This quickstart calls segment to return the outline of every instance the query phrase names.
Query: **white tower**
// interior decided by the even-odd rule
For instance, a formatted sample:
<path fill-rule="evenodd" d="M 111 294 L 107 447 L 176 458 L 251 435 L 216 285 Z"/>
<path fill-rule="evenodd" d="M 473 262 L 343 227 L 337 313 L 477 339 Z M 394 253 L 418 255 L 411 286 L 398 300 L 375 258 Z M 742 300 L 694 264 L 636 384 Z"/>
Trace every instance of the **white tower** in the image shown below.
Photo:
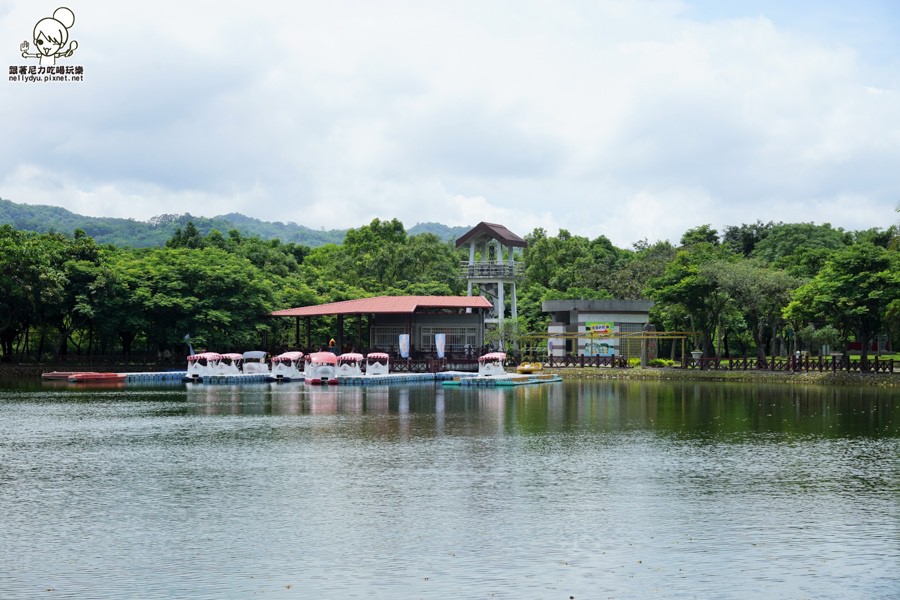
<path fill-rule="evenodd" d="M 517 319 L 516 283 L 524 273 L 524 264 L 516 259 L 517 255 L 515 248 L 527 248 L 527 242 L 501 225 L 482 222 L 456 241 L 456 248 L 469 246 L 469 260 L 461 262 L 461 276 L 467 280 L 467 295 L 472 297 L 474 285 L 478 287 L 480 294 L 492 302 L 494 309 L 485 317 L 485 323 L 502 328 L 502 321 L 507 318 Z M 511 314 L 507 315 L 507 291 L 511 294 L 509 302 Z"/>

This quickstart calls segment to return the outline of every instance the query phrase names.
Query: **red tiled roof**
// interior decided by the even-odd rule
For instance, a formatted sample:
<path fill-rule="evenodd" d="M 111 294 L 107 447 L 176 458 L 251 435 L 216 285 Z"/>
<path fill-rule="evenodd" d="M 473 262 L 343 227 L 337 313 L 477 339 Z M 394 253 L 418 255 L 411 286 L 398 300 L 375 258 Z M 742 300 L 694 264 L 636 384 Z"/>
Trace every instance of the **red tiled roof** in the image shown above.
<path fill-rule="evenodd" d="M 283 317 L 304 317 L 349 314 L 408 313 L 414 313 L 417 309 L 438 308 L 458 308 L 489 309 L 493 306 L 488 300 L 480 296 L 382 296 L 317 305 L 285 309 L 272 312 L 270 316 Z"/>

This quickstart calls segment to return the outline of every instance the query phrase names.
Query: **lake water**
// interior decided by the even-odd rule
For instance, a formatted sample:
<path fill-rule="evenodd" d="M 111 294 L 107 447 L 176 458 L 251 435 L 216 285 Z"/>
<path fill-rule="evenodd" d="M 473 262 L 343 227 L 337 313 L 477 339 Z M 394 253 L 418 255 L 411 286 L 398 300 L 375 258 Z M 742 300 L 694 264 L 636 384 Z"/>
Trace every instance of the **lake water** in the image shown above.
<path fill-rule="evenodd" d="M 593 599 L 597 598 L 884 599 L 900 597 L 900 392 L 888 389 L 573 381 L 506 389 L 412 386 L 307 388 L 300 384 L 97 388 L 0 383 L 0 598 L 426 598 Z"/>

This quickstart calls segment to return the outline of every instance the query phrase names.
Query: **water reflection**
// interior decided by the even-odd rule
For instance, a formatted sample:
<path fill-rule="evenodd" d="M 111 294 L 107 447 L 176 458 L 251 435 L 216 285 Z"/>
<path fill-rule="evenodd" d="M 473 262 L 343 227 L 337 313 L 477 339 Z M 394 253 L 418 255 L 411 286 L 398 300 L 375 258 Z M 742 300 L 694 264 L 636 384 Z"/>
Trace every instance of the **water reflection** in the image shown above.
<path fill-rule="evenodd" d="M 216 597 L 429 597 L 892 598 L 898 588 L 900 502 L 900 400 L 894 390 L 620 382 L 566 382 L 562 384 L 508 388 L 446 388 L 434 386 L 307 387 L 300 383 L 93 390 L 30 386 L 0 390 L 0 549 L 0 597 L 41 597 L 51 588 L 61 597 Z"/>
<path fill-rule="evenodd" d="M 754 433 L 831 436 L 896 434 L 898 426 L 898 392 L 888 388 L 841 388 L 765 385 L 670 384 L 653 382 L 601 382 L 584 381 L 542 386 L 523 386 L 508 388 L 445 388 L 428 384 L 405 386 L 305 386 L 299 383 L 280 383 L 245 385 L 187 385 L 187 414 L 226 415 L 366 415 L 395 413 L 399 415 L 433 415 L 437 431 L 444 434 L 448 425 L 477 416 L 481 429 L 489 428 L 498 434 L 556 431 L 604 431 L 647 430 L 680 437 L 731 436 Z"/>

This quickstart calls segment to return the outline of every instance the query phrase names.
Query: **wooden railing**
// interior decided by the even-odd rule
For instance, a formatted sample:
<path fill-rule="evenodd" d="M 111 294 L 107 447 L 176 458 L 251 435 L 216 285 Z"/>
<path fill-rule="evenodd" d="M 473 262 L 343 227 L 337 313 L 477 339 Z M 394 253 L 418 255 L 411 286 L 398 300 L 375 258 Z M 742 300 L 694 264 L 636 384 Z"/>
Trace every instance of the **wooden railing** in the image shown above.
<path fill-rule="evenodd" d="M 861 359 L 855 360 L 847 356 L 810 357 L 805 355 L 798 357 L 773 357 L 766 360 L 748 357 L 724 359 L 716 357 L 702 358 L 697 359 L 687 358 L 682 366 L 687 369 L 744 371 L 751 370 L 785 372 L 823 372 L 828 371 L 835 372 L 839 371 L 881 373 L 892 373 L 894 369 L 894 359 L 881 359 L 877 356 L 872 359 L 867 359 L 864 364 Z"/>
<path fill-rule="evenodd" d="M 812 357 L 805 356 L 773 357 L 764 360 L 747 356 L 732 358 L 707 357 L 696 359 L 688 356 L 680 366 L 685 369 L 739 371 L 807 372 L 850 372 L 891 373 L 895 371 L 896 361 L 875 356 L 865 362 L 848 356 L 824 356 Z M 136 353 L 129 355 L 71 355 L 56 357 L 43 361 L 27 360 L 17 363 L 0 363 L 0 371 L 5 364 L 8 369 L 14 364 L 45 370 L 150 371 L 160 371 L 186 368 L 185 358 L 164 356 L 153 354 Z M 440 359 L 430 355 L 419 355 L 409 359 L 391 357 L 390 370 L 396 372 L 418 373 L 435 372 L 450 370 L 477 371 L 477 357 L 471 352 L 448 353 L 446 358 Z M 505 366 L 513 369 L 522 361 L 539 362 L 543 368 L 629 368 L 628 358 L 621 356 L 547 356 L 528 358 L 510 355 Z"/>

